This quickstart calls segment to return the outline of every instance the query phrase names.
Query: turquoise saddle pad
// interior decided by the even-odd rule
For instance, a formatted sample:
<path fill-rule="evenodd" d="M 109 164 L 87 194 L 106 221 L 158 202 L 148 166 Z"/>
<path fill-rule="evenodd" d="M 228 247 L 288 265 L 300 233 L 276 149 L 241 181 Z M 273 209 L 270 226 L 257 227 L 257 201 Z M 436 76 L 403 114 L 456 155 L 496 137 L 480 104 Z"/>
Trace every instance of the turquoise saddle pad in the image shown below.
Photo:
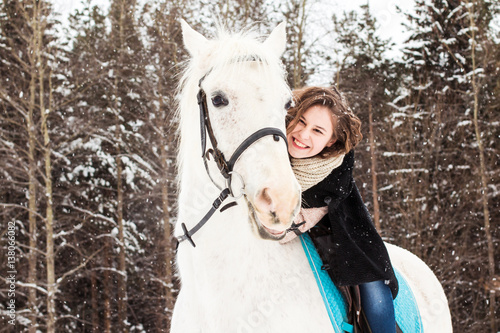
<path fill-rule="evenodd" d="M 341 293 L 333 283 L 327 272 L 321 269 L 323 264 L 309 235 L 303 233 L 300 237 L 302 245 L 314 274 L 333 327 L 335 333 L 352 332 L 353 329 L 351 325 L 347 323 L 347 305 Z M 422 322 L 415 298 L 408 284 L 401 274 L 395 268 L 395 273 L 399 286 L 398 294 L 394 302 L 396 321 L 404 333 L 418 333 L 423 332 Z"/>

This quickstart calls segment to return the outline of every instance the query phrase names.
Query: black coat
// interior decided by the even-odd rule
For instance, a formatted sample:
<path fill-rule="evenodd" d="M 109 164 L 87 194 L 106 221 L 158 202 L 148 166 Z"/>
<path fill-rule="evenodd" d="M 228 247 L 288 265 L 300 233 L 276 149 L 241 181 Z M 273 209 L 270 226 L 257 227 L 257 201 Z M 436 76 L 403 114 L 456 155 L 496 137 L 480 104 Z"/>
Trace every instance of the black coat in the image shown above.
<path fill-rule="evenodd" d="M 322 181 L 311 188 L 303 192 L 303 208 L 328 206 L 328 214 L 314 227 L 309 232 L 315 244 L 328 272 L 335 284 L 339 286 L 353 286 L 368 282 L 380 280 L 390 281 L 390 285 L 394 298 L 397 294 L 398 286 L 386 248 L 380 236 L 374 226 L 369 213 L 363 202 L 352 176 L 354 161 L 354 152 L 352 151 L 344 157 L 343 163 Z"/>

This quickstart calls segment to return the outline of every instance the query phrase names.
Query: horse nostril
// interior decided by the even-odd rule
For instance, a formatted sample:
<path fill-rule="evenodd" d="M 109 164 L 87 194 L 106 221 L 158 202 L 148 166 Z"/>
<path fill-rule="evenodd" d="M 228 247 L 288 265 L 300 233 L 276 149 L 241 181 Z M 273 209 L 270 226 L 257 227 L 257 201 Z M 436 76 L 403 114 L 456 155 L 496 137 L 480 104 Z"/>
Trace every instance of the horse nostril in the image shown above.
<path fill-rule="evenodd" d="M 257 195 L 256 200 L 256 205 L 259 210 L 264 211 L 273 211 L 275 210 L 273 206 L 273 201 L 269 193 L 271 189 L 267 188 L 265 188 Z"/>
<path fill-rule="evenodd" d="M 268 192 L 269 192 L 267 187 L 261 192 L 262 199 L 266 204 L 270 205 L 272 204 L 272 200 Z"/>

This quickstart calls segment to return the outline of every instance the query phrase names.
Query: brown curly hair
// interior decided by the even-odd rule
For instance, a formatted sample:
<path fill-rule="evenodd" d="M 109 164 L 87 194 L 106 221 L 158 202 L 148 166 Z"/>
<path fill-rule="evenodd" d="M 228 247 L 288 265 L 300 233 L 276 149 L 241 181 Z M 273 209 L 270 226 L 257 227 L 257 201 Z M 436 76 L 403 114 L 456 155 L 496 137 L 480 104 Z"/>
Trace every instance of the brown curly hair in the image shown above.
<path fill-rule="evenodd" d="M 296 126 L 304 113 L 311 107 L 317 105 L 326 106 L 337 119 L 332 139 L 336 140 L 332 146 L 324 148 L 322 152 L 317 155 L 324 158 L 334 157 L 342 154 L 346 154 L 350 151 L 362 140 L 361 127 L 361 122 L 357 116 L 353 114 L 346 101 L 337 88 L 333 87 L 328 88 L 320 87 L 306 87 L 301 89 L 295 90 L 293 92 L 294 105 L 288 111 L 286 118 L 287 134 Z"/>

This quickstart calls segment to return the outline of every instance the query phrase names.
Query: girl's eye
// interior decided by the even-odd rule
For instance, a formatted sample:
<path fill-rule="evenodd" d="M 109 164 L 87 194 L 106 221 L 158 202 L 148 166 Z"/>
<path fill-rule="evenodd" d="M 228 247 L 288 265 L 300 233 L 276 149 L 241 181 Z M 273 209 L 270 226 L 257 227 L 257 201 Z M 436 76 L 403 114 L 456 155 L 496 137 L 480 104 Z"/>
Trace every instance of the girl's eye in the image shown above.
<path fill-rule="evenodd" d="M 320 134 L 324 134 L 323 133 L 321 130 L 317 129 L 315 129 L 316 132 Z"/>
<path fill-rule="evenodd" d="M 220 95 L 214 95 L 216 96 L 212 97 L 212 104 L 216 107 L 220 107 L 227 106 L 229 102 L 228 101 L 224 96 Z"/>

